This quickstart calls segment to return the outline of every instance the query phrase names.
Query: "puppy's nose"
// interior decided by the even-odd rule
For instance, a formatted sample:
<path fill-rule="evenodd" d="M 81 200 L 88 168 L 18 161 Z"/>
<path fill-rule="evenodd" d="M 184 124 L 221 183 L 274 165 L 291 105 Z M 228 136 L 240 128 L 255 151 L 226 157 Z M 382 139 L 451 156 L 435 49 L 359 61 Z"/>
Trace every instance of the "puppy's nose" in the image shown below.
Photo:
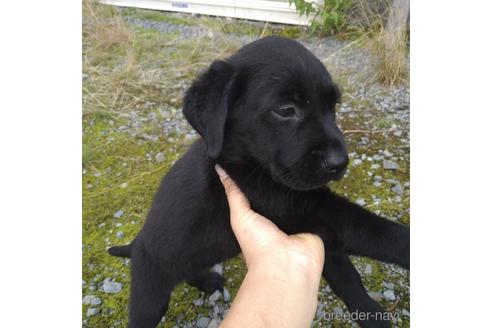
<path fill-rule="evenodd" d="M 341 152 L 331 151 L 329 152 L 313 151 L 313 153 L 319 156 L 322 160 L 322 164 L 324 169 L 335 175 L 339 174 L 344 171 L 348 163 L 348 157 L 345 152 Z"/>

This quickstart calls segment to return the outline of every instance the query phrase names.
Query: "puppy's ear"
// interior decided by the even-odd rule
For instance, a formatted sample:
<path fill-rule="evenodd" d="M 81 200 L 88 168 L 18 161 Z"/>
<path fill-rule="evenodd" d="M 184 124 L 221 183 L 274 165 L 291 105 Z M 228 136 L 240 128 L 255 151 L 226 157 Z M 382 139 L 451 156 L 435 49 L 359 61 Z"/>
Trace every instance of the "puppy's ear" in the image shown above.
<path fill-rule="evenodd" d="M 215 159 L 219 156 L 222 149 L 224 134 L 224 130 L 227 114 L 235 99 L 235 85 L 237 73 L 232 65 L 223 61 L 217 60 L 212 63 L 209 69 L 193 82 L 191 86 L 186 92 L 183 103 L 183 111 L 184 115 L 188 121 L 193 127 L 205 140 L 207 147 L 207 153 L 209 157 Z"/>

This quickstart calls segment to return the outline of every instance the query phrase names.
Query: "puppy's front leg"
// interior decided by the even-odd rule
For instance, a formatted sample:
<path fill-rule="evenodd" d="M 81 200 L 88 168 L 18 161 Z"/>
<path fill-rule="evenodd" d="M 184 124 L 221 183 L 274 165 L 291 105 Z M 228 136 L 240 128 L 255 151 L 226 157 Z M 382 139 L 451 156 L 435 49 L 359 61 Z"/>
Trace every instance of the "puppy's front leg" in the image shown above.
<path fill-rule="evenodd" d="M 389 321 L 385 318 L 383 309 L 373 300 L 369 297 L 362 283 L 360 276 L 347 255 L 339 254 L 334 254 L 327 252 L 325 256 L 325 263 L 323 271 L 323 275 L 336 295 L 342 299 L 347 306 L 350 312 L 357 313 L 357 320 L 361 327 L 368 328 L 386 328 L 390 327 Z"/>
<path fill-rule="evenodd" d="M 395 263 L 407 269 L 410 267 L 410 230 L 408 226 L 389 221 L 359 206 L 348 201 L 347 199 L 331 194 L 329 198 L 323 205 L 323 215 L 329 228 L 334 231 L 339 244 L 337 246 L 341 247 L 345 253 L 353 255 L 366 256 L 381 261 Z"/>

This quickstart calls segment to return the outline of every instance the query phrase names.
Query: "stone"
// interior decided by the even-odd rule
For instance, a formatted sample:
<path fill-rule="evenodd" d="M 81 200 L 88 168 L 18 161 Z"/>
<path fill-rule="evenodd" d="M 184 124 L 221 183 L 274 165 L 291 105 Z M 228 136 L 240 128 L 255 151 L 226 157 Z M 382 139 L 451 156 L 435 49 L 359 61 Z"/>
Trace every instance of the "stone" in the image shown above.
<path fill-rule="evenodd" d="M 220 324 L 220 320 L 216 318 L 212 319 L 207 327 L 208 328 L 218 328 Z"/>
<path fill-rule="evenodd" d="M 367 203 L 366 202 L 364 199 L 360 198 L 356 200 L 355 203 L 361 206 L 363 206 Z"/>
<path fill-rule="evenodd" d="M 364 274 L 369 275 L 373 274 L 372 273 L 372 266 L 371 264 L 367 264 L 364 269 Z"/>
<path fill-rule="evenodd" d="M 373 170 L 379 169 L 380 168 L 380 164 L 374 163 L 376 164 L 372 164 L 370 168 Z"/>
<path fill-rule="evenodd" d="M 223 297 L 225 302 L 229 302 L 231 298 L 230 295 L 229 291 L 224 287 L 223 290 Z"/>
<path fill-rule="evenodd" d="M 361 164 L 362 164 L 362 160 L 360 159 L 355 159 L 353 162 L 353 166 L 357 166 Z"/>
<path fill-rule="evenodd" d="M 390 283 L 383 281 L 382 286 L 385 288 L 390 289 L 394 289 L 395 285 L 393 283 L 389 282 Z"/>
<path fill-rule="evenodd" d="M 108 293 L 119 293 L 122 289 L 122 284 L 120 283 L 111 281 L 110 278 L 105 278 L 107 279 L 104 279 L 102 287 L 103 292 Z"/>
<path fill-rule="evenodd" d="M 158 163 L 160 163 L 164 161 L 165 159 L 165 157 L 163 153 L 159 152 L 160 153 L 156 154 L 155 159 Z"/>
<path fill-rule="evenodd" d="M 124 211 L 120 210 L 119 210 L 112 216 L 115 218 L 120 218 L 124 213 Z"/>
<path fill-rule="evenodd" d="M 89 308 L 88 310 L 87 308 L 86 316 L 89 317 L 93 316 L 94 315 L 98 314 L 99 310 L 100 309 L 94 308 Z"/>
<path fill-rule="evenodd" d="M 343 314 L 343 309 L 340 307 L 334 307 L 333 309 L 333 313 L 337 316 L 342 316 Z"/>
<path fill-rule="evenodd" d="M 372 184 L 376 187 L 381 187 L 382 185 L 383 184 L 379 181 L 376 181 Z"/>
<path fill-rule="evenodd" d="M 369 297 L 371 297 L 374 301 L 379 302 L 383 299 L 382 298 L 381 293 L 377 292 L 369 291 L 371 292 L 368 292 Z"/>
<path fill-rule="evenodd" d="M 210 322 L 210 319 L 206 317 L 201 317 L 203 318 L 198 319 L 196 323 L 196 327 L 201 328 L 207 328 Z"/>
<path fill-rule="evenodd" d="M 102 303 L 101 299 L 93 295 L 85 295 L 82 301 L 83 304 L 88 305 L 96 306 L 101 304 Z"/>
<path fill-rule="evenodd" d="M 402 195 L 403 193 L 403 189 L 401 185 L 399 184 L 398 184 L 394 186 L 390 189 L 394 192 L 399 195 Z"/>
<path fill-rule="evenodd" d="M 218 301 L 221 296 L 221 292 L 217 290 L 214 293 L 209 296 L 209 303 L 213 304 L 217 301 Z"/>
<path fill-rule="evenodd" d="M 386 157 L 392 157 L 393 155 L 394 154 L 385 149 L 383 152 L 383 155 Z"/>
<path fill-rule="evenodd" d="M 383 179 L 381 176 L 377 175 L 378 176 L 374 176 L 374 180 L 377 181 L 382 181 Z"/>
<path fill-rule="evenodd" d="M 124 233 L 122 231 L 118 231 L 116 234 L 116 236 L 119 240 L 120 239 L 124 238 Z"/>
<path fill-rule="evenodd" d="M 397 163 L 393 161 L 388 160 L 384 160 L 383 163 L 383 167 L 384 169 L 393 170 L 397 170 L 399 167 Z"/>
<path fill-rule="evenodd" d="M 192 303 L 196 306 L 200 306 L 199 307 L 203 305 L 204 303 L 205 302 L 201 299 L 196 299 L 192 301 L 194 302 Z"/>
<path fill-rule="evenodd" d="M 321 319 L 325 317 L 325 311 L 323 307 L 318 307 L 316 314 L 316 318 L 319 319 Z"/>
<path fill-rule="evenodd" d="M 403 315 L 407 317 L 410 317 L 410 312 L 408 310 L 404 309 L 401 311 L 402 315 Z"/>
<path fill-rule="evenodd" d="M 221 275 L 223 274 L 223 265 L 222 263 L 218 263 L 214 265 L 211 270 Z"/>
<path fill-rule="evenodd" d="M 387 290 L 383 292 L 383 297 L 389 301 L 394 301 L 396 300 L 396 296 L 393 290 Z"/>

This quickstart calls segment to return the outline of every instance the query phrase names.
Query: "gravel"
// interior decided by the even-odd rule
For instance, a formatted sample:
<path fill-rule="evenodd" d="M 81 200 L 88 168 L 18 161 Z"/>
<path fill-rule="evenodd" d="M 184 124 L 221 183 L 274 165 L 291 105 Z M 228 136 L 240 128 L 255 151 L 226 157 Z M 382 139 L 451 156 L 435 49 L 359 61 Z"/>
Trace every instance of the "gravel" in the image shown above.
<path fill-rule="evenodd" d="M 208 300 L 211 305 L 212 303 L 212 305 L 220 299 L 221 295 L 222 295 L 220 291 L 216 290 L 213 294 L 210 295 Z"/>
<path fill-rule="evenodd" d="M 93 295 L 87 295 L 83 297 L 82 303 L 86 305 L 99 306 L 102 302 L 100 298 Z"/>
<path fill-rule="evenodd" d="M 382 296 L 380 292 L 377 292 L 372 291 L 368 292 L 368 294 L 371 298 L 377 302 L 380 302 L 382 300 Z"/>
<path fill-rule="evenodd" d="M 165 159 L 165 157 L 163 153 L 160 152 L 156 154 L 155 157 L 156 162 L 160 163 L 164 161 Z"/>
<path fill-rule="evenodd" d="M 196 323 L 196 327 L 201 328 L 207 328 L 210 322 L 210 319 L 206 317 L 201 317 L 203 318 L 198 319 Z"/>
<path fill-rule="evenodd" d="M 396 162 L 389 160 L 384 160 L 383 163 L 383 168 L 385 169 L 392 170 L 396 170 L 400 167 L 399 166 Z"/>
<path fill-rule="evenodd" d="M 228 292 L 227 288 L 224 287 L 223 292 L 223 297 L 225 302 L 230 302 L 231 297 L 229 291 Z"/>
<path fill-rule="evenodd" d="M 118 210 L 113 216 L 114 218 L 118 218 L 123 217 L 121 216 L 125 213 L 121 210 Z"/>
<path fill-rule="evenodd" d="M 355 203 L 361 206 L 363 206 L 367 203 L 366 202 L 364 199 L 360 198 L 356 200 Z"/>
<path fill-rule="evenodd" d="M 207 328 L 218 328 L 220 324 L 220 320 L 216 318 L 213 318 L 210 322 Z"/>
<path fill-rule="evenodd" d="M 383 292 L 383 296 L 386 300 L 390 301 L 394 301 L 396 300 L 396 296 L 394 291 L 392 290 L 386 290 Z"/>
<path fill-rule="evenodd" d="M 114 294 L 115 293 L 119 293 L 122 289 L 122 284 L 117 282 L 113 282 L 110 278 L 106 278 L 103 282 L 102 287 L 102 291 L 106 293 L 110 293 Z"/>
<path fill-rule="evenodd" d="M 86 314 L 87 317 L 90 317 L 95 315 L 99 313 L 99 309 L 97 308 L 88 308 Z"/>

